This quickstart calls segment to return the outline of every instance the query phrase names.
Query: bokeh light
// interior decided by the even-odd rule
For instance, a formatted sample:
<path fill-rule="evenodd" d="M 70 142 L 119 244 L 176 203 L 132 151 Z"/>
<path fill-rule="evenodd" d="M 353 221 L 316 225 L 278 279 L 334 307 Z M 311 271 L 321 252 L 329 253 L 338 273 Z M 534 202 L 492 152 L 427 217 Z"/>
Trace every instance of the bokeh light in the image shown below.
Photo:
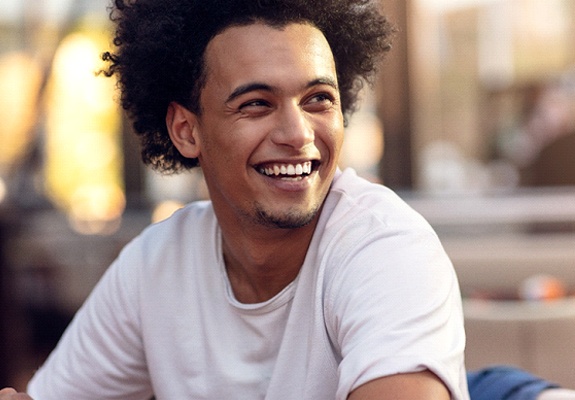
<path fill-rule="evenodd" d="M 33 57 L 23 52 L 11 52 L 0 56 L 0 122 L 0 141 L 1 145 L 0 158 L 0 172 L 8 168 L 19 160 L 28 147 L 32 139 L 32 131 L 36 121 L 37 97 L 42 78 L 42 71 L 40 66 Z"/>
<path fill-rule="evenodd" d="M 122 180 L 122 155 L 120 149 L 121 116 L 113 97 L 115 81 L 96 74 L 103 66 L 99 55 L 108 43 L 108 37 L 91 30 L 72 33 L 63 40 L 54 57 L 53 70 L 47 94 L 46 113 L 46 189 L 51 200 L 59 207 L 67 212 L 74 228 L 82 233 L 108 233 L 109 226 L 116 226 L 125 208 L 125 198 Z"/>

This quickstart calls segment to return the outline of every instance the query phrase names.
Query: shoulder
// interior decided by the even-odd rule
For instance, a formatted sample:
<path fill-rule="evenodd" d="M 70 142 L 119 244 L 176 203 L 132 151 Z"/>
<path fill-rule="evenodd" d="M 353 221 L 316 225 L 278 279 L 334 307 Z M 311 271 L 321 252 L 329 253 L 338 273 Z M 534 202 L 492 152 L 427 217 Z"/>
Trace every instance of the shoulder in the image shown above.
<path fill-rule="evenodd" d="M 210 201 L 201 201 L 188 204 L 182 208 L 176 211 L 168 218 L 159 222 L 151 224 L 135 239 L 149 244 L 160 243 L 166 240 L 170 240 L 173 236 L 185 234 L 192 234 L 197 231 L 201 235 L 203 231 L 212 228 L 216 223 L 215 215 Z"/>
<path fill-rule="evenodd" d="M 217 238 L 218 227 L 209 203 L 193 203 L 176 212 L 168 219 L 151 225 L 124 247 L 115 261 L 107 270 L 99 285 L 107 288 L 107 293 L 117 290 L 132 294 L 134 301 L 147 304 L 147 313 L 150 314 L 150 304 L 156 302 L 158 307 L 189 288 L 185 287 L 195 280 L 195 276 L 202 276 L 206 265 L 212 265 L 220 260 L 216 257 L 218 243 Z M 158 288 L 169 288 L 170 296 L 164 292 Z"/>
<path fill-rule="evenodd" d="M 156 260 L 160 261 L 172 257 L 185 249 L 190 249 L 201 242 L 208 243 L 204 239 L 211 236 L 215 237 L 217 230 L 217 223 L 210 201 L 201 201 L 188 204 L 168 218 L 160 222 L 152 224 L 145 229 L 124 248 L 120 257 L 126 259 L 139 260 L 147 264 L 152 264 Z"/>
<path fill-rule="evenodd" d="M 370 219 L 371 218 L 377 219 L 382 224 L 389 227 L 407 226 L 411 228 L 416 227 L 431 230 L 429 224 L 391 189 L 381 184 L 368 181 L 360 177 L 351 169 L 347 169 L 339 174 L 334 180 L 328 199 L 332 205 L 329 209 L 331 221 L 346 219 L 350 216 Z"/>
<path fill-rule="evenodd" d="M 185 230 L 200 230 L 203 228 L 207 228 L 215 219 L 215 215 L 210 201 L 199 201 L 191 203 L 176 211 L 168 218 L 149 226 L 143 231 L 142 235 L 143 237 L 154 236 L 159 233 L 181 232 Z"/>
<path fill-rule="evenodd" d="M 324 228 L 319 241 L 318 252 L 326 269 L 325 278 L 329 280 L 328 288 L 334 296 L 344 287 L 349 288 L 354 285 L 360 288 L 373 287 L 379 291 L 383 284 L 394 289 L 410 290 L 415 287 L 426 291 L 429 280 L 434 280 L 438 282 L 434 289 L 449 290 L 455 283 L 455 277 L 452 265 L 437 235 L 427 221 L 390 189 L 378 184 L 371 183 L 356 176 L 353 171 L 347 170 L 338 176 L 334 183 L 326 204 Z"/>
<path fill-rule="evenodd" d="M 322 217 L 324 221 L 324 234 L 327 240 L 354 240 L 360 242 L 367 237 L 371 238 L 378 237 L 387 239 L 386 243 L 390 242 L 392 238 L 421 237 L 426 237 L 433 241 L 439 241 L 433 229 L 423 217 L 413 209 L 392 190 L 380 184 L 370 182 L 360 177 L 359 178 L 353 170 L 349 169 L 337 174 L 322 211 Z"/>

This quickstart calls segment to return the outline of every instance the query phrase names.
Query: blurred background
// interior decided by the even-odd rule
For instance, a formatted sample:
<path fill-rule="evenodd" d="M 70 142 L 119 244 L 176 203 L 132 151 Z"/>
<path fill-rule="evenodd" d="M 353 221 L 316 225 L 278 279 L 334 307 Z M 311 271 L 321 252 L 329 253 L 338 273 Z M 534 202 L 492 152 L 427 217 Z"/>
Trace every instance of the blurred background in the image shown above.
<path fill-rule="evenodd" d="M 341 165 L 354 167 L 363 177 L 389 185 L 433 224 L 451 257 L 461 280 L 468 336 L 467 362 L 470 369 L 496 363 L 514 364 L 568 386 L 575 387 L 575 111 L 575 0 L 383 0 L 381 5 L 400 31 L 372 90 L 364 91 L 363 105 L 348 127 Z M 53 347 L 78 307 L 121 248 L 150 222 L 160 220 L 188 201 L 207 197 L 200 170 L 168 178 L 149 172 L 141 166 L 138 145 L 119 107 L 114 81 L 96 73 L 102 66 L 99 55 L 110 48 L 111 33 L 106 0 L 1 0 L 0 5 L 0 387 L 10 385 L 21 388 Z"/>

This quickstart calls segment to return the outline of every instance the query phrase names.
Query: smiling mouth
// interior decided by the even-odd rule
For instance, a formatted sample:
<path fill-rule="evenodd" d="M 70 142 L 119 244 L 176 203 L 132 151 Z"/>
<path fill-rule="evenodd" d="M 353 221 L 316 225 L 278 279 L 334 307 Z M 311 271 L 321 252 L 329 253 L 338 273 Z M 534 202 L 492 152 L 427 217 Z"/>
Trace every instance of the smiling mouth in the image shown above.
<path fill-rule="evenodd" d="M 261 174 L 269 177 L 281 179 L 285 179 L 298 180 L 310 175 L 317 167 L 319 163 L 312 161 L 307 161 L 302 163 L 288 164 L 290 163 L 271 164 L 261 165 L 256 167 L 257 171 Z"/>

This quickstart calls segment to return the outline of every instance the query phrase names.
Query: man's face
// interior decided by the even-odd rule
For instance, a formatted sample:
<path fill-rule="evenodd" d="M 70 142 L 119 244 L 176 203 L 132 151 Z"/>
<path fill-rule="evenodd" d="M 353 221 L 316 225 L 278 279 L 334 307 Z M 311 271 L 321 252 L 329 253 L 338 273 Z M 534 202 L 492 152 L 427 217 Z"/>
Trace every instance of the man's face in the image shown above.
<path fill-rule="evenodd" d="M 280 30 L 260 23 L 246 26 L 230 27 L 212 40 L 206 50 L 206 83 L 201 94 L 202 113 L 197 120 L 197 136 L 198 156 L 218 218 L 227 218 L 238 222 L 247 221 L 270 227 L 293 228 L 304 226 L 313 220 L 325 199 L 335 172 L 343 137 L 343 122 L 334 61 L 329 45 L 321 32 L 312 26 L 303 24 L 291 24 Z"/>

